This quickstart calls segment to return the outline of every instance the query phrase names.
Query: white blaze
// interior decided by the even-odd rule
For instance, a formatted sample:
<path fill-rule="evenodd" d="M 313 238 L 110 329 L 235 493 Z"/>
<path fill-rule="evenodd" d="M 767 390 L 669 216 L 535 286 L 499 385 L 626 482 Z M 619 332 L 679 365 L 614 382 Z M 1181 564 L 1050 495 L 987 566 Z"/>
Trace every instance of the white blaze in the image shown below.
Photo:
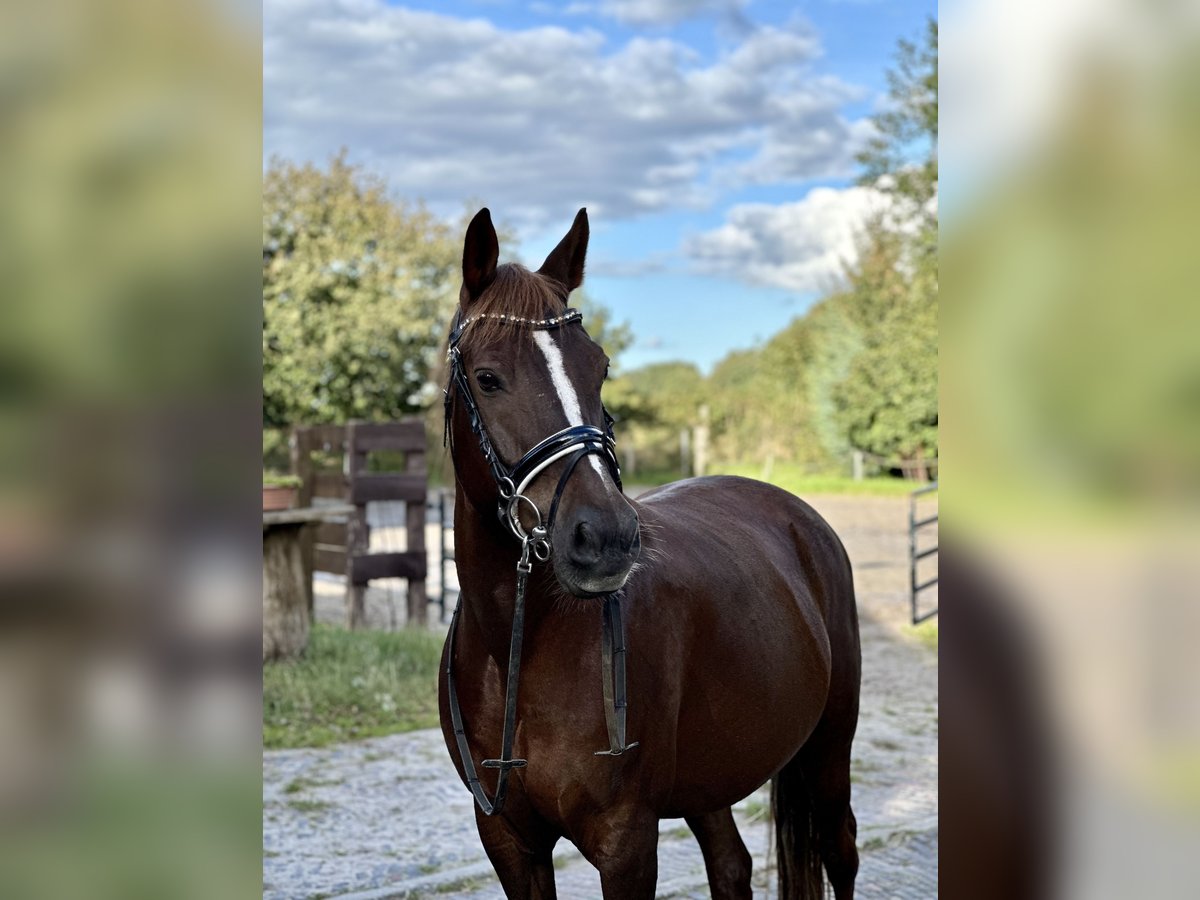
<path fill-rule="evenodd" d="M 567 375 L 561 350 L 554 342 L 550 330 L 535 330 L 532 334 L 535 342 L 545 357 L 552 383 L 563 407 L 569 426 L 584 425 L 580 403 L 574 387 Z M 588 460 L 596 472 L 603 477 L 603 469 L 597 455 L 593 453 L 588 455 Z"/>

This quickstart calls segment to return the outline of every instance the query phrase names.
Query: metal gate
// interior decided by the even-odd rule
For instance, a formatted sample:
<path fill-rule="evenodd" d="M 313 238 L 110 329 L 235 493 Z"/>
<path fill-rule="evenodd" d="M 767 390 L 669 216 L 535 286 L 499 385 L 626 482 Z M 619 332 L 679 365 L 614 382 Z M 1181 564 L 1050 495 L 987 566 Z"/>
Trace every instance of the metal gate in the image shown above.
<path fill-rule="evenodd" d="M 938 552 L 938 544 L 924 548 L 919 548 L 919 539 L 922 529 L 938 525 L 938 512 L 918 520 L 917 511 L 919 497 L 937 492 L 939 483 L 935 481 L 930 484 L 911 492 L 909 496 L 909 529 L 910 587 L 910 605 L 911 623 L 915 625 L 938 614 L 938 606 L 924 612 L 919 612 L 918 601 L 921 592 L 937 585 L 939 577 L 935 575 L 922 583 L 918 580 L 920 560 L 935 556 Z"/>
<path fill-rule="evenodd" d="M 448 602 L 451 593 L 458 594 L 457 589 L 447 587 L 447 576 L 450 567 L 456 565 L 455 556 L 453 527 L 454 505 L 454 491 L 444 488 L 438 491 L 436 504 L 439 526 L 439 568 L 440 576 L 439 601 L 441 621 L 446 622 Z"/>

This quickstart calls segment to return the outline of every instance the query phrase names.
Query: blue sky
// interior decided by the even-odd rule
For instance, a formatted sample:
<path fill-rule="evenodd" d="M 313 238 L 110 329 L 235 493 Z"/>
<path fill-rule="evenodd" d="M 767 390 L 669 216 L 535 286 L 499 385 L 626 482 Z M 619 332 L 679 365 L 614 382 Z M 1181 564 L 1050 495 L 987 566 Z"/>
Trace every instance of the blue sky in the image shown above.
<path fill-rule="evenodd" d="M 621 361 L 624 368 L 673 359 L 691 360 L 706 369 L 729 351 L 751 346 L 776 332 L 837 283 L 862 221 L 880 202 L 873 192 L 854 185 L 853 153 L 870 132 L 869 118 L 881 102 L 898 38 L 917 38 L 937 4 L 926 1 L 821 0 L 801 4 L 723 0 L 588 0 L 563 3 L 510 0 L 388 3 L 383 0 L 266 0 L 264 7 L 264 153 L 320 163 L 344 145 L 351 159 L 387 179 L 397 197 L 422 201 L 456 222 L 467 207 L 486 205 L 518 234 L 517 246 L 502 247 L 502 257 L 536 266 L 566 230 L 577 207 L 588 206 L 592 230 L 586 291 L 633 325 L 637 341 Z"/>

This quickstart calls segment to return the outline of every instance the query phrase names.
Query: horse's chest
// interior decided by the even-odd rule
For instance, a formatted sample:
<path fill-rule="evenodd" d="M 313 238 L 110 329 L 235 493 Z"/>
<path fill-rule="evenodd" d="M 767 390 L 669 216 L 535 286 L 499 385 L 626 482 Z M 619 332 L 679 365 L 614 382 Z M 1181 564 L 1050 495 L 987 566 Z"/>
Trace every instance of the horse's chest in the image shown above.
<path fill-rule="evenodd" d="M 515 770 L 510 794 L 521 796 L 544 818 L 555 822 L 580 810 L 606 808 L 618 801 L 623 790 L 636 790 L 636 779 L 630 776 L 636 768 L 635 749 L 624 757 L 596 756 L 596 751 L 608 748 L 598 646 L 595 660 L 587 659 L 587 648 L 574 656 L 574 665 L 563 665 L 532 654 L 524 662 L 520 678 L 513 755 L 527 760 L 527 767 Z M 487 758 L 498 757 L 503 735 L 504 711 L 504 681 L 495 668 L 484 675 L 478 711 L 466 723 L 473 754 Z M 491 790 L 492 785 L 489 769 L 480 776 Z"/>

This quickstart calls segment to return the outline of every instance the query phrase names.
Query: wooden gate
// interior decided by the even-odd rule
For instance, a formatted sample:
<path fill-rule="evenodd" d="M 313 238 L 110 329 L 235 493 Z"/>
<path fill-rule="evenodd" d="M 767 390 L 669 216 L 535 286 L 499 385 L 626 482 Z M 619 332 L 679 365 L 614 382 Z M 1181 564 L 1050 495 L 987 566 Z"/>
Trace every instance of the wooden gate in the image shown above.
<path fill-rule="evenodd" d="M 348 625 L 355 629 L 365 622 L 365 593 L 371 579 L 402 578 L 408 580 L 407 623 L 420 626 L 426 623 L 426 583 L 425 508 L 427 479 L 425 426 L 419 418 L 393 423 L 352 422 L 346 425 L 298 426 L 293 429 L 290 442 L 292 472 L 301 478 L 300 506 L 311 506 L 330 501 L 354 504 L 355 512 L 343 520 L 321 523 L 304 548 L 307 569 L 345 575 Z M 402 502 L 405 506 L 406 549 L 402 552 L 369 553 L 370 531 L 366 505 L 371 502 Z M 310 577 L 308 586 L 310 611 L 312 604 Z M 384 463 L 396 468 L 381 470 Z"/>

